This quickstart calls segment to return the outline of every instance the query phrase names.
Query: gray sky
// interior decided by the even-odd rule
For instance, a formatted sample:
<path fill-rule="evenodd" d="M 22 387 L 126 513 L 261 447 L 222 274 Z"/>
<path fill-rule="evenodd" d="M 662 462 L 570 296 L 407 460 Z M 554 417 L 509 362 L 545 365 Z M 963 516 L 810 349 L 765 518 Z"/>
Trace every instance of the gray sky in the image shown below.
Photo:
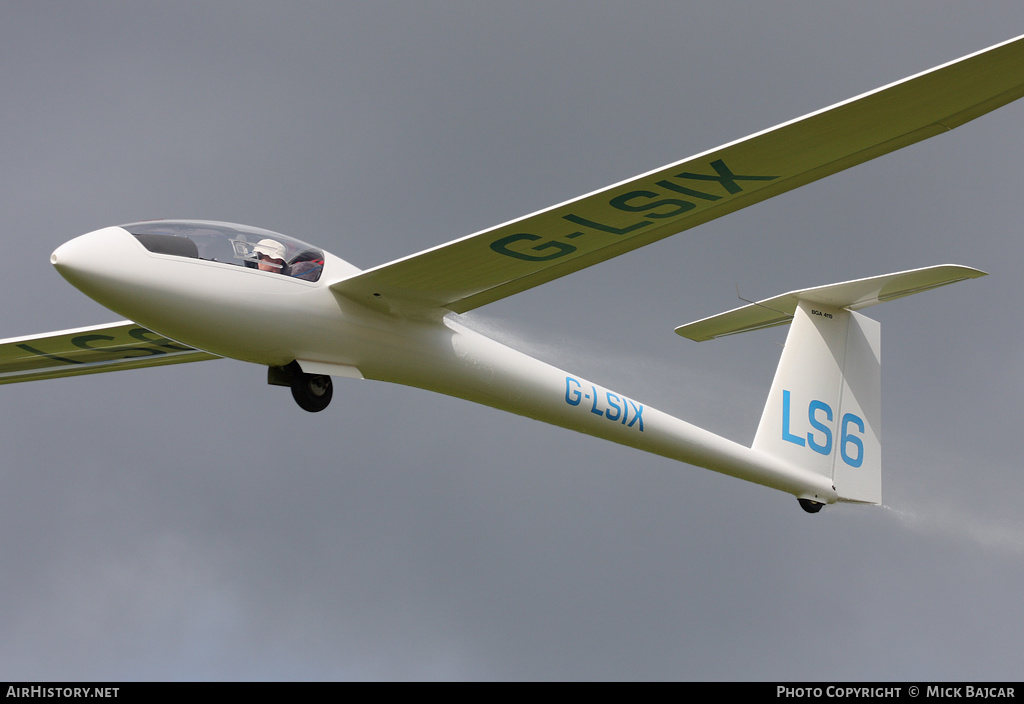
<path fill-rule="evenodd" d="M 1020 470 L 1024 293 L 1020 286 L 1024 106 L 1021 102 L 941 136 L 469 314 L 475 324 L 555 364 L 746 444 L 753 436 L 786 331 L 772 330 L 697 345 L 672 334 L 673 326 L 734 306 L 737 284 L 746 298 L 951 261 L 982 268 L 992 275 L 871 310 L 883 327 L 884 501 L 883 508 L 835 506 L 809 517 L 790 496 L 532 421 L 419 390 L 338 379 L 331 409 L 307 415 L 257 367 L 228 360 L 0 387 L 0 679 L 622 679 L 1019 679 L 1024 648 L 1024 478 Z M 1021 2 L 462 2 L 3 2 L 0 6 L 0 236 L 7 264 L 0 280 L 0 337 L 14 336 L 116 320 L 63 281 L 47 262 L 51 250 L 79 233 L 144 218 L 187 217 L 243 222 L 311 241 L 364 268 L 454 239 L 792 118 L 1024 32 Z"/>

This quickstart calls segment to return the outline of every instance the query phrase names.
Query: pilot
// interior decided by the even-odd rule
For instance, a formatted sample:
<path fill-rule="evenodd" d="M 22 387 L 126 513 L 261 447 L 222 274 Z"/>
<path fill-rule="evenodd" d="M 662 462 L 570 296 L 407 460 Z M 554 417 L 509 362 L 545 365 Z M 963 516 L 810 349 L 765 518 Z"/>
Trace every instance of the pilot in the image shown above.
<path fill-rule="evenodd" d="M 285 274 L 286 256 L 285 247 L 278 241 L 268 238 L 258 242 L 254 248 L 254 253 L 257 257 L 257 266 L 259 270 Z"/>

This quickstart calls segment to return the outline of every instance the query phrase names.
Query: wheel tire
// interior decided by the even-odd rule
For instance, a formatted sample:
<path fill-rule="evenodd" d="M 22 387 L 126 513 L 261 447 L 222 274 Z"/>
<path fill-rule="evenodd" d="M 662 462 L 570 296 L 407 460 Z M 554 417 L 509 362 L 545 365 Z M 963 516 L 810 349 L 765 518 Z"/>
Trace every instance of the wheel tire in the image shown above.
<path fill-rule="evenodd" d="M 303 409 L 309 412 L 319 412 L 326 408 L 332 399 L 333 387 L 330 376 L 301 373 L 295 376 L 291 384 L 292 395 L 298 405 Z"/>
<path fill-rule="evenodd" d="M 820 511 L 824 505 L 823 503 L 811 500 L 811 499 L 800 498 L 798 501 L 803 510 L 809 513 L 816 513 Z"/>

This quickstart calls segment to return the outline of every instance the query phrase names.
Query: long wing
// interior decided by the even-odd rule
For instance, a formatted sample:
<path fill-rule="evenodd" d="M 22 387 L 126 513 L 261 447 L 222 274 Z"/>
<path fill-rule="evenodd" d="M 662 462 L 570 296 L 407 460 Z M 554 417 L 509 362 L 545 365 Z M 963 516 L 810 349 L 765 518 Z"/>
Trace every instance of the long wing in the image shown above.
<path fill-rule="evenodd" d="M 388 308 L 441 308 L 461 313 L 592 265 L 953 128 L 1024 95 L 1024 40 L 1022 36 L 745 138 L 496 227 L 372 269 L 332 285 L 332 290 L 349 297 Z"/>
<path fill-rule="evenodd" d="M 188 362 L 219 358 L 214 355 L 182 345 L 128 321 L 67 330 L 38 335 L 0 340 L 0 384 Z"/>

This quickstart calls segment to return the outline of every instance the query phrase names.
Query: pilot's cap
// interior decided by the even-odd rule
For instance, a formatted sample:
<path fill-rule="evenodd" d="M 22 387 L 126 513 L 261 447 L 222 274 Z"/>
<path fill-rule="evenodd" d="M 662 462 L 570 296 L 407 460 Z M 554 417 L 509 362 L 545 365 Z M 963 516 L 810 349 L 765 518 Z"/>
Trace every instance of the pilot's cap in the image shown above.
<path fill-rule="evenodd" d="M 271 239 L 263 239 L 256 244 L 253 251 L 258 255 L 263 255 L 267 257 L 284 261 L 286 258 L 286 251 L 284 246 L 278 241 Z"/>

